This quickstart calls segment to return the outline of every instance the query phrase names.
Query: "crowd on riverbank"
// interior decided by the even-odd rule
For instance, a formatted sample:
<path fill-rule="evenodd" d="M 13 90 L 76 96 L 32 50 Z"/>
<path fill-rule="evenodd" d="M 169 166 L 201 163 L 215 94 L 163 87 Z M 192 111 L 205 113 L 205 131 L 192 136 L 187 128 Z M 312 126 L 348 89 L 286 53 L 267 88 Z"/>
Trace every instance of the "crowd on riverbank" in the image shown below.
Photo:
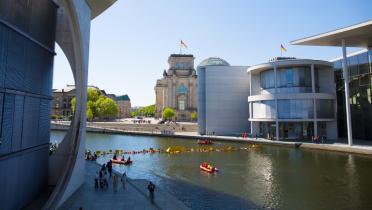
<path fill-rule="evenodd" d="M 96 172 L 96 173 L 94 177 L 94 186 L 95 190 L 107 191 L 110 188 L 112 188 L 113 192 L 116 193 L 119 191 L 119 180 L 120 178 L 122 192 L 125 192 L 128 180 L 126 172 L 125 172 L 121 175 L 113 171 L 113 163 L 110 159 L 107 163 L 101 165 L 101 167 Z M 152 203 L 154 202 L 154 195 L 156 186 L 150 181 L 149 181 L 147 186 L 148 194 L 149 198 Z"/>

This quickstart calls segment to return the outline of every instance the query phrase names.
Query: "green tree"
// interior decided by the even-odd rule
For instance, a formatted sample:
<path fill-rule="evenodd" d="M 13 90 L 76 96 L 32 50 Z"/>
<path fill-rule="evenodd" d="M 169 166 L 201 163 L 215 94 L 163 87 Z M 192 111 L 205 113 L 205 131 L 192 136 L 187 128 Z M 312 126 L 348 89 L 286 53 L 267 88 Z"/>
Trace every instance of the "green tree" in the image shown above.
<path fill-rule="evenodd" d="M 191 113 L 191 118 L 193 121 L 197 120 L 198 116 L 197 117 L 197 113 L 198 112 L 194 111 Z"/>
<path fill-rule="evenodd" d="M 87 93 L 87 95 L 86 116 L 87 120 L 92 120 L 95 118 L 109 118 L 114 117 L 117 115 L 118 111 L 118 106 L 115 101 L 101 94 L 99 90 L 91 88 L 88 88 Z M 74 97 L 71 101 L 71 103 L 72 111 L 75 112 L 76 98 Z"/>
<path fill-rule="evenodd" d="M 96 105 L 98 117 L 107 119 L 116 116 L 118 112 L 118 106 L 116 102 L 110 98 L 104 96 L 100 96 L 98 100 L 96 101 Z"/>
<path fill-rule="evenodd" d="M 93 118 L 93 111 L 89 108 L 88 108 L 86 113 L 86 117 L 88 121 L 91 121 Z"/>
<path fill-rule="evenodd" d="M 139 109 L 138 111 L 140 115 L 148 117 L 154 117 L 155 115 L 155 105 L 148 105 L 150 106 L 146 106 Z"/>
<path fill-rule="evenodd" d="M 133 118 L 137 116 L 138 116 L 138 111 L 132 111 L 131 114 L 132 119 Z"/>
<path fill-rule="evenodd" d="M 171 120 L 175 115 L 176 114 L 174 110 L 171 108 L 168 107 L 164 109 L 162 113 L 163 118 L 167 120 Z"/>

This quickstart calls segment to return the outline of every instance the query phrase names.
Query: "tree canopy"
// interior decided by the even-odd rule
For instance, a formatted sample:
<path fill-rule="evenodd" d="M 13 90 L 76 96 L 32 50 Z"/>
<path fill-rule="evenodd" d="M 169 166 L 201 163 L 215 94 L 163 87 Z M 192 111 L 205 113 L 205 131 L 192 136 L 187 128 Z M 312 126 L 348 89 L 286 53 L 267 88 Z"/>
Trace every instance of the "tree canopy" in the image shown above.
<path fill-rule="evenodd" d="M 87 120 L 91 120 L 95 118 L 102 118 L 106 119 L 108 118 L 115 117 L 119 111 L 117 103 L 113 100 L 101 94 L 99 90 L 91 88 L 88 88 L 87 103 L 86 110 L 86 114 Z M 75 97 L 71 100 L 72 110 L 74 113 L 75 111 L 75 107 L 76 101 Z"/>
<path fill-rule="evenodd" d="M 148 106 L 142 107 L 135 111 L 131 112 L 131 116 L 134 117 L 138 116 L 153 117 L 155 116 L 155 109 L 156 111 L 155 105 L 150 105 Z"/>
<path fill-rule="evenodd" d="M 191 119 L 195 121 L 196 119 L 197 121 L 198 115 L 197 117 L 197 112 L 195 111 L 194 110 L 191 114 Z"/>
<path fill-rule="evenodd" d="M 170 120 L 175 116 L 176 112 L 171 108 L 168 107 L 164 109 L 162 113 L 163 119 Z"/>

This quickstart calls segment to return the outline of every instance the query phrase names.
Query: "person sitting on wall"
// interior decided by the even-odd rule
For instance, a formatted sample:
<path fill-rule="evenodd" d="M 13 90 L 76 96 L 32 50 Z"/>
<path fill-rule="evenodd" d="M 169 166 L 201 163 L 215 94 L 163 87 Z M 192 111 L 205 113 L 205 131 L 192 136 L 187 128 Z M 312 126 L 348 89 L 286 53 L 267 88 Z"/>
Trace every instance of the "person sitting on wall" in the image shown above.
<path fill-rule="evenodd" d="M 113 159 L 116 160 L 117 160 L 117 158 L 116 154 L 114 154 Z"/>

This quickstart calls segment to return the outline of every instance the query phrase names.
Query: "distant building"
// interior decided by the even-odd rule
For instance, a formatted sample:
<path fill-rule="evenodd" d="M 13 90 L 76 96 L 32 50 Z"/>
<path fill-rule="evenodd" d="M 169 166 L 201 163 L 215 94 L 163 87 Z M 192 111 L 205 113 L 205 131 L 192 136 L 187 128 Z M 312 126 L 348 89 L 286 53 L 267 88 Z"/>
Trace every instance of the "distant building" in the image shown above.
<path fill-rule="evenodd" d="M 131 102 L 129 97 L 126 93 L 126 95 L 119 96 L 115 98 L 116 101 L 118 105 L 119 109 L 118 118 L 127 118 L 131 117 Z"/>
<path fill-rule="evenodd" d="M 197 77 L 196 72 L 194 68 L 194 59 L 195 59 L 193 55 L 177 54 L 171 54 L 168 60 L 169 66 L 168 71 L 164 70 L 163 74 L 163 78 L 159 79 L 156 84 L 155 88 L 156 98 L 156 112 L 155 116 L 161 118 L 163 109 L 169 107 L 176 111 L 176 119 L 179 121 L 191 121 L 191 113 L 197 110 Z"/>
<path fill-rule="evenodd" d="M 72 115 L 73 113 L 72 114 L 71 100 L 75 97 L 76 91 L 75 85 L 67 85 L 67 86 L 61 89 L 57 89 L 53 90 L 53 91 L 52 114 L 60 116 L 68 117 Z M 107 96 L 106 92 L 104 90 L 100 90 L 98 87 L 94 86 L 88 86 L 88 88 L 92 88 L 100 91 L 103 95 Z"/>
<path fill-rule="evenodd" d="M 249 75 L 246 73 L 248 66 L 230 66 L 224 59 L 213 57 L 204 60 L 197 66 L 198 78 L 198 128 L 200 134 L 231 135 L 240 135 L 244 132 L 250 132 L 248 119 L 249 115 L 248 104 L 247 99 L 249 95 L 250 91 Z"/>

